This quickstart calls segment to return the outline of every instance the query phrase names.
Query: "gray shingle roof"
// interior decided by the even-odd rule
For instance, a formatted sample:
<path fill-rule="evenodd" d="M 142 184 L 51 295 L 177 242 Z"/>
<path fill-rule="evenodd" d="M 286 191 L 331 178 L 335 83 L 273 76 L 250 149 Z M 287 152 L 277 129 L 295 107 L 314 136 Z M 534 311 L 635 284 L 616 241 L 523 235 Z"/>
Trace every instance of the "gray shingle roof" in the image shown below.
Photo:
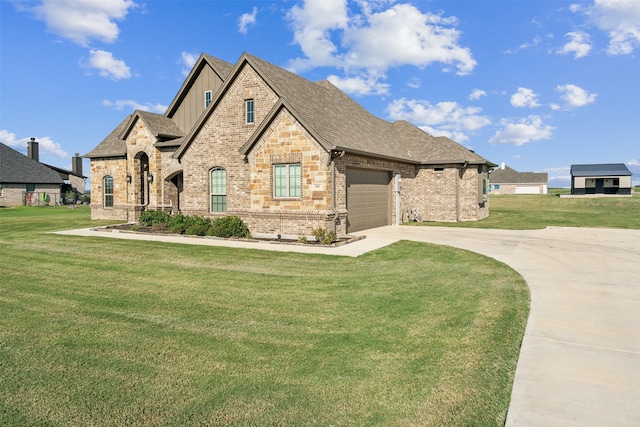
<path fill-rule="evenodd" d="M 99 144 L 90 152 L 82 156 L 85 158 L 94 158 L 115 157 L 126 156 L 126 146 L 125 142 L 121 137 L 121 136 L 133 115 L 129 115 Z"/>
<path fill-rule="evenodd" d="M 434 137 L 405 121 L 391 123 L 373 115 L 336 87 L 327 81 L 314 83 L 256 57 L 246 54 L 242 56 L 262 75 L 272 88 L 286 103 L 296 117 L 303 122 L 326 149 L 337 149 L 407 161 L 415 163 L 443 163 L 450 162 L 489 163 L 485 159 L 447 138 Z M 251 141 L 243 147 L 242 151 L 246 153 L 258 135 L 254 135 Z"/>
<path fill-rule="evenodd" d="M 631 176 L 632 174 L 624 163 L 617 163 L 615 164 L 583 164 L 571 165 L 571 175 L 575 177 L 604 176 Z"/>
<path fill-rule="evenodd" d="M 529 184 L 548 183 L 548 173 L 519 172 L 505 165 L 504 169 L 497 169 L 491 172 L 489 179 L 491 183 L 502 184 Z"/>
<path fill-rule="evenodd" d="M 130 119 L 120 137 L 121 139 L 125 139 L 137 120 L 138 119 L 142 120 L 151 134 L 158 139 L 174 139 L 184 136 L 183 132 L 173 120 L 162 115 L 144 111 L 136 110 Z"/>
<path fill-rule="evenodd" d="M 42 164 L 24 155 L 0 142 L 0 183 L 25 184 L 64 184 L 63 180 L 57 172 Z"/>
<path fill-rule="evenodd" d="M 126 144 L 124 140 L 134 125 L 137 119 L 142 120 L 153 136 L 160 140 L 169 140 L 167 141 L 158 143 L 158 146 L 177 146 L 180 144 L 175 141 L 182 141 L 182 132 L 174 121 L 162 115 L 138 110 L 124 120 L 95 148 L 91 151 L 83 156 L 87 158 L 117 157 L 126 155 Z"/>

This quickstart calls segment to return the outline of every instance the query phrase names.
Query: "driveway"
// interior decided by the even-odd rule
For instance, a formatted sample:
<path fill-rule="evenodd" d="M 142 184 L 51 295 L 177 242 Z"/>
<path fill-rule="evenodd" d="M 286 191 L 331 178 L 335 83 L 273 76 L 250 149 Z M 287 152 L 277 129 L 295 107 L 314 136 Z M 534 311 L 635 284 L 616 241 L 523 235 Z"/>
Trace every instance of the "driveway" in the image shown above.
<path fill-rule="evenodd" d="M 522 231 L 471 229 L 436 227 L 402 227 L 387 226 L 357 233 L 368 237 L 357 242 L 335 248 L 329 247 L 280 245 L 172 236 L 151 236 L 138 234 L 97 232 L 89 229 L 64 231 L 59 234 L 87 235 L 131 239 L 159 240 L 176 243 L 218 245 L 284 251 L 308 252 L 347 256 L 356 256 L 403 239 L 447 245 L 469 250 L 494 258 L 509 265 L 521 274 L 529 285 L 531 294 L 531 309 L 519 358 L 506 426 L 640 426 L 640 230 L 569 228 L 552 228 Z"/>
<path fill-rule="evenodd" d="M 531 310 L 517 367 L 513 391 L 506 426 L 640 426 L 640 230 L 561 228 L 522 231 L 424 227 L 384 227 L 363 232 L 369 238 L 380 241 L 399 238 L 447 245 L 465 249 L 497 259 L 518 271 L 528 283 L 531 293 Z"/>

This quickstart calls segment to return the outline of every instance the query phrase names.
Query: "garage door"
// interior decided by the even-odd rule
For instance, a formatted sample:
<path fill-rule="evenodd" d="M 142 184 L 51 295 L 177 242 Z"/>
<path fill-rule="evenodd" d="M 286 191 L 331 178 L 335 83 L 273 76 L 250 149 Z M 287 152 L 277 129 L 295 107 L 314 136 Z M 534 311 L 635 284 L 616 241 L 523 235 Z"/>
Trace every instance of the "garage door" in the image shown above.
<path fill-rule="evenodd" d="M 382 171 L 362 169 L 347 169 L 346 173 L 347 189 L 347 205 L 348 215 L 347 232 L 351 232 L 388 225 L 391 214 L 390 209 L 390 180 L 391 174 L 386 171 Z"/>
<path fill-rule="evenodd" d="M 516 189 L 515 193 L 518 194 L 540 194 L 540 187 L 538 186 L 517 186 Z"/>

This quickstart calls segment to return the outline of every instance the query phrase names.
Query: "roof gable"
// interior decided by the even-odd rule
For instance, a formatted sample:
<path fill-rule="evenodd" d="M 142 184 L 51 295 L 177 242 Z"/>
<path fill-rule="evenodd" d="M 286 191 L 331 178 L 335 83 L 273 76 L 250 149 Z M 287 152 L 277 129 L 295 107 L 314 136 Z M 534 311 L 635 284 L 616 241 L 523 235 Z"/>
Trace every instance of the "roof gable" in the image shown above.
<path fill-rule="evenodd" d="M 35 160 L 22 154 L 0 142 L 0 183 L 48 184 L 63 184 L 63 180 L 57 172 Z"/>
<path fill-rule="evenodd" d="M 162 115 L 157 114 L 144 111 L 136 110 L 133 115 L 131 115 L 128 122 L 119 138 L 125 140 L 133 128 L 137 120 L 142 120 L 149 131 L 157 140 L 169 140 L 178 138 L 183 136 L 183 133 L 174 121 Z"/>
<path fill-rule="evenodd" d="M 632 174 L 624 163 L 617 163 L 615 164 L 583 164 L 571 165 L 571 175 L 579 177 L 598 176 L 631 176 Z"/>
<path fill-rule="evenodd" d="M 234 66 L 227 62 L 204 53 L 202 53 L 196 62 L 171 103 L 165 113 L 165 117 L 172 117 L 175 113 L 202 71 L 204 67 L 210 67 L 217 76 L 224 82 Z"/>
<path fill-rule="evenodd" d="M 85 158 L 96 158 L 115 157 L 126 156 L 126 143 L 121 137 L 132 118 L 134 115 L 128 115 L 101 143 L 88 153 L 82 156 Z"/>
<path fill-rule="evenodd" d="M 229 74 L 215 98 L 185 138 L 183 144 L 173 156 L 180 159 L 245 65 L 250 65 L 280 99 L 250 139 L 240 150 L 244 155 L 250 150 L 281 108 L 286 108 L 326 150 L 345 150 L 353 153 L 416 163 L 457 163 L 492 164 L 480 156 L 445 137 L 434 137 L 407 122 L 391 123 L 373 115 L 331 83 L 326 81 L 315 83 L 251 55 L 244 53 Z"/>
<path fill-rule="evenodd" d="M 500 168 L 495 170 L 490 173 L 490 182 L 498 184 L 525 184 L 542 183 L 546 184 L 548 181 L 548 173 L 519 172 L 505 165 L 504 168 Z"/>

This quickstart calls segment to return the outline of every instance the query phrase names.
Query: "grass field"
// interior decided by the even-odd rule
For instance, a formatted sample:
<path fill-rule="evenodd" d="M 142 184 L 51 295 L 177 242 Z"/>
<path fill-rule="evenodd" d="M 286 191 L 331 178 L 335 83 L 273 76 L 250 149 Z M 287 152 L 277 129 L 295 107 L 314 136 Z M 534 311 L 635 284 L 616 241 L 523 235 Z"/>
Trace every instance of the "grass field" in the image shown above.
<path fill-rule="evenodd" d="M 504 423 L 529 305 L 528 287 L 516 272 L 496 261 L 462 250 L 404 241 L 356 258 L 350 258 L 55 235 L 46 231 L 102 224 L 90 221 L 88 209 L 18 208 L 0 209 L 0 426 L 149 425 L 253 425 L 496 426 Z"/>
<path fill-rule="evenodd" d="M 552 191 L 547 195 L 490 195 L 489 199 L 490 209 L 490 216 L 480 221 L 453 223 L 430 222 L 412 223 L 406 224 L 416 226 L 442 226 L 476 228 L 529 229 L 541 229 L 549 226 L 572 227 L 602 227 L 636 229 L 640 229 L 640 194 L 636 193 L 631 197 L 613 198 L 609 197 L 591 198 L 560 198 L 557 191 Z"/>

